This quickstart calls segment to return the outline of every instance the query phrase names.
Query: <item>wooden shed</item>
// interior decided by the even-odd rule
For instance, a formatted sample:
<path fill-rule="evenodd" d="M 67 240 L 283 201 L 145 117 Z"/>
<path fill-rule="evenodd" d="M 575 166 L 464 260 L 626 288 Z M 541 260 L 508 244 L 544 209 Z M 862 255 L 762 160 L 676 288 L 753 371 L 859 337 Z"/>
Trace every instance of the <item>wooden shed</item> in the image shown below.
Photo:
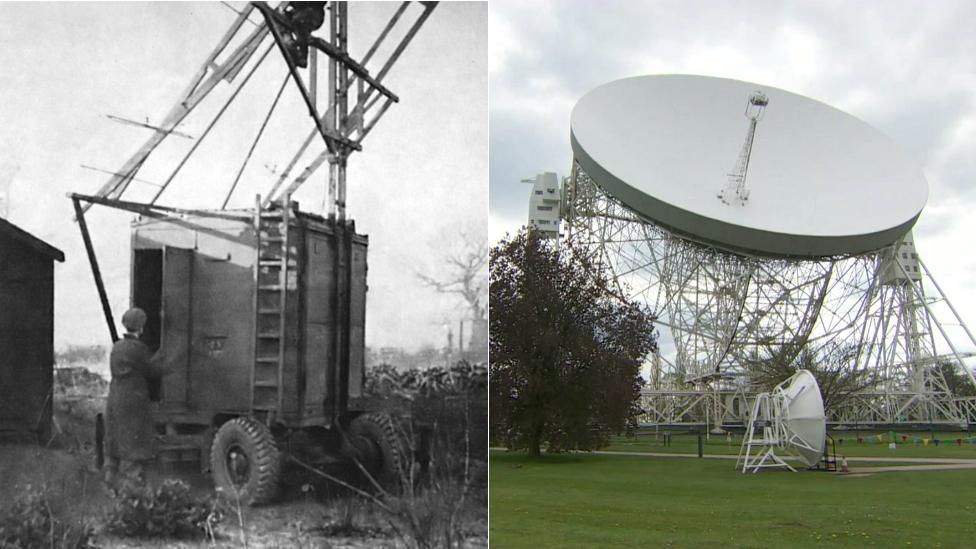
<path fill-rule="evenodd" d="M 7 439 L 13 437 L 30 437 L 45 438 L 50 431 L 52 418 L 53 378 L 54 355 L 53 350 L 54 316 L 54 260 L 64 262 L 64 253 L 0 217 L 0 437 Z"/>

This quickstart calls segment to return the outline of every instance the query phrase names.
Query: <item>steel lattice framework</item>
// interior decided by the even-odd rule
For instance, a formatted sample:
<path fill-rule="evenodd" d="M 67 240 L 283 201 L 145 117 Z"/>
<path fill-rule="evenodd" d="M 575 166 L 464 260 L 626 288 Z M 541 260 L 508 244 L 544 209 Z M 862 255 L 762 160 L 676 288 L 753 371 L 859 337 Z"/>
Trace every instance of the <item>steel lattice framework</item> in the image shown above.
<path fill-rule="evenodd" d="M 262 208 L 274 202 L 289 201 L 291 196 L 324 165 L 328 165 L 328 192 L 323 211 L 331 218 L 344 221 L 346 213 L 346 172 L 348 159 L 356 151 L 362 150 L 362 142 L 399 97 L 383 84 L 384 79 L 436 7 L 438 2 L 419 2 L 420 12 L 403 17 L 412 2 L 402 1 L 359 61 L 350 56 L 348 40 L 349 26 L 348 3 L 343 1 L 327 2 L 321 9 L 321 30 L 314 29 L 321 37 L 300 30 L 299 20 L 288 16 L 289 8 L 308 9 L 304 2 L 280 2 L 273 8 L 266 2 L 257 1 L 246 4 L 158 126 L 133 123 L 155 131 L 147 140 L 97 191 L 95 199 L 121 200 L 132 182 L 143 182 L 135 177 L 164 140 L 171 134 L 187 136 L 176 130 L 221 83 L 239 81 L 234 91 L 212 118 L 194 144 L 156 192 L 148 206 L 154 206 L 257 70 L 275 49 L 286 68 L 285 78 L 222 203 L 221 210 L 225 209 L 289 81 L 299 90 L 313 127 L 265 197 Z M 320 152 L 299 174 L 293 171 L 309 148 Z M 309 56 L 300 65 L 293 48 L 300 41 Z M 414 18 L 400 38 L 387 39 L 393 29 L 401 29 L 410 18 Z M 325 57 L 325 71 L 319 69 L 318 55 Z M 251 14 L 259 14 L 260 24 L 250 20 Z M 320 137 L 324 149 L 311 146 Z M 91 202 L 81 208 L 87 212 Z"/>
<path fill-rule="evenodd" d="M 919 259 L 908 269 L 897 256 L 912 245 L 911 237 L 870 253 L 812 259 L 756 256 L 688 238 L 641 216 L 607 193 L 576 162 L 564 196 L 563 212 L 569 237 L 585 247 L 613 273 L 619 297 L 644 301 L 658 314 L 658 323 L 670 333 L 676 349 L 674 359 L 652 373 L 653 384 L 642 396 L 645 424 L 703 423 L 712 425 L 743 424 L 755 398 L 744 365 L 773 356 L 791 362 L 802 349 L 816 353 L 834 344 L 856 349 L 853 368 L 866 370 L 871 386 L 831 413 L 833 423 L 893 424 L 898 423 L 960 423 L 975 419 L 973 403 L 953 398 L 938 367 L 943 361 L 961 365 L 975 384 L 967 359 L 974 355 L 953 342 L 963 340 L 967 349 L 976 348 L 975 340 Z M 964 333 L 962 339 L 950 332 L 937 318 L 950 318 Z M 934 309 L 946 305 L 948 317 Z"/>

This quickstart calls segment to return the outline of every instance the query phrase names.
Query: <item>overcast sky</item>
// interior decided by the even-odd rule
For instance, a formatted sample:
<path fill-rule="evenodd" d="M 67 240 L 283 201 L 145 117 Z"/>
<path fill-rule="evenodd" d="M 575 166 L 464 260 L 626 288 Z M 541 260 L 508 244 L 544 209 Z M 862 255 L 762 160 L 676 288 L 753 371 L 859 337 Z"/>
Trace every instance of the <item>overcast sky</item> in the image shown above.
<path fill-rule="evenodd" d="M 529 187 L 518 181 L 546 170 L 568 175 L 572 157 L 569 142 L 569 116 L 574 103 L 589 90 L 607 81 L 642 74 L 683 73 L 733 78 L 773 86 L 805 95 L 849 112 L 890 136 L 921 164 L 929 184 L 929 201 L 915 228 L 916 244 L 922 257 L 970 327 L 976 329 L 976 254 L 972 253 L 976 227 L 976 59 L 976 2 L 811 1 L 807 2 L 595 1 L 524 2 L 492 0 L 490 14 L 491 55 L 490 160 L 490 230 L 492 241 L 526 223 Z"/>
<path fill-rule="evenodd" d="M 56 346 L 109 341 L 82 242 L 65 192 L 95 193 L 108 176 L 81 168 L 82 164 L 115 171 L 149 136 L 149 131 L 108 121 L 105 114 L 158 124 L 236 16 L 227 6 L 212 3 L 0 3 L 0 175 L 10 187 L 10 221 L 66 252 L 67 262 L 56 266 Z M 383 82 L 400 97 L 350 160 L 348 175 L 349 215 L 357 221 L 357 230 L 370 236 L 367 345 L 416 348 L 424 344 L 444 345 L 448 325 L 455 327 L 462 311 L 454 298 L 437 295 L 418 281 L 415 272 L 439 273 L 439 248 L 452 241 L 459 228 L 483 222 L 487 211 L 488 82 L 487 5 L 441 3 Z M 159 203 L 180 206 L 219 207 L 285 75 L 287 67 L 274 50 Z M 268 188 L 312 127 L 297 89 L 290 83 L 230 205 L 244 208 Z M 130 214 L 95 206 L 88 218 L 116 317 L 128 306 Z M 350 51 L 360 58 L 398 5 L 358 2 L 349 7 Z M 152 182 L 163 182 L 192 141 L 172 136 L 138 176 Z M 197 137 L 239 80 L 222 84 L 179 130 Z M 327 174 L 323 169 L 296 197 L 304 210 L 320 212 Z M 125 198 L 146 201 L 155 189 L 135 183 Z M 401 35 L 421 8 L 413 4 L 401 24 Z M 323 147 L 317 140 L 309 159 Z"/>

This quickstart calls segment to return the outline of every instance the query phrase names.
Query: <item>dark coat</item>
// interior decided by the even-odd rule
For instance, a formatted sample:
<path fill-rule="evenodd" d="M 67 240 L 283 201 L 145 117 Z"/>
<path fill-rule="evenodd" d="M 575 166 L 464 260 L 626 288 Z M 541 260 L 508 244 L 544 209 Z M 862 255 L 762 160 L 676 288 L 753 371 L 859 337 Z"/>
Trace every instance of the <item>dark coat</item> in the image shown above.
<path fill-rule="evenodd" d="M 107 426 L 106 439 L 108 457 L 118 460 L 141 461 L 151 459 L 154 454 L 153 444 L 154 438 L 150 392 L 150 383 L 157 383 L 161 377 L 167 373 L 162 361 L 161 353 L 154 354 L 145 344 L 133 336 L 127 335 L 114 344 L 110 357 L 111 380 L 106 411 Z"/>

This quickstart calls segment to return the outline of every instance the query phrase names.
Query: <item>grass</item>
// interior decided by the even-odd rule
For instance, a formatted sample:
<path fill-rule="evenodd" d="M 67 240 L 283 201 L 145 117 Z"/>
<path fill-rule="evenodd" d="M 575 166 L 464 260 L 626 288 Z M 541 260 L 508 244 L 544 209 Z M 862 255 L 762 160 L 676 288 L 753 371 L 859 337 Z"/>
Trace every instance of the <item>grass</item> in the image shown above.
<path fill-rule="evenodd" d="M 490 459 L 490 538 L 492 547 L 818 547 L 822 546 L 869 547 L 976 547 L 976 497 L 970 488 L 976 480 L 976 471 L 968 470 L 890 473 L 859 477 L 847 477 L 805 470 L 797 473 L 770 471 L 754 475 L 737 474 L 729 461 L 599 455 L 552 455 L 534 459 L 521 454 L 492 451 Z"/>
<path fill-rule="evenodd" d="M 922 443 L 913 443 L 913 437 L 930 439 L 934 436 L 928 432 L 896 433 L 897 446 L 893 451 L 887 447 L 890 440 L 889 432 L 861 432 L 856 434 L 852 431 L 831 433 L 835 440 L 843 438 L 845 442 L 836 444 L 836 452 L 838 456 L 845 455 L 850 457 L 943 458 L 976 459 L 976 444 L 969 444 L 967 432 L 951 432 L 935 433 L 934 438 L 939 439 L 940 443 L 937 447 L 931 440 L 927 446 Z M 606 451 L 639 452 L 655 452 L 697 454 L 697 434 L 673 432 L 671 446 L 664 446 L 661 438 L 655 439 L 654 432 L 638 434 L 634 437 L 614 437 Z M 741 435 L 732 435 L 731 444 L 725 435 L 713 435 L 708 439 L 704 440 L 703 453 L 707 455 L 737 455 L 742 441 Z M 869 439 L 880 433 L 883 437 L 883 443 L 868 443 Z M 963 439 L 961 446 L 954 443 L 957 438 Z M 908 436 L 907 442 L 903 442 L 901 438 L 903 434 Z M 863 438 L 863 443 L 857 444 L 857 437 Z"/>

